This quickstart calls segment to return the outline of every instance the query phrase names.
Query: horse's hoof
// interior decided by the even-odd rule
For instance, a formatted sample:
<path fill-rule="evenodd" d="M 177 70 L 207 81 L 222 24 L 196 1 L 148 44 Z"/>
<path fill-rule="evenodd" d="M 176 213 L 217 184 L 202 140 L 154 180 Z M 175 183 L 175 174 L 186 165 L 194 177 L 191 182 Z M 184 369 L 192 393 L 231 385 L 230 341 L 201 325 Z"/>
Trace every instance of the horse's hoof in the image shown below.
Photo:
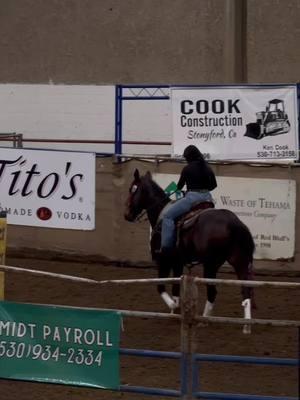
<path fill-rule="evenodd" d="M 173 304 L 171 310 L 171 314 L 172 314 L 180 312 L 180 300 L 178 296 L 172 296 Z"/>
<path fill-rule="evenodd" d="M 179 296 L 172 296 L 172 298 L 174 302 L 174 307 L 175 309 L 179 308 L 180 304 L 180 300 Z"/>
<path fill-rule="evenodd" d="M 249 325 L 245 325 L 243 328 L 243 334 L 251 334 L 251 326 Z"/>
<path fill-rule="evenodd" d="M 208 325 L 208 322 L 198 322 L 196 328 L 204 328 L 208 327 L 209 323 Z"/>

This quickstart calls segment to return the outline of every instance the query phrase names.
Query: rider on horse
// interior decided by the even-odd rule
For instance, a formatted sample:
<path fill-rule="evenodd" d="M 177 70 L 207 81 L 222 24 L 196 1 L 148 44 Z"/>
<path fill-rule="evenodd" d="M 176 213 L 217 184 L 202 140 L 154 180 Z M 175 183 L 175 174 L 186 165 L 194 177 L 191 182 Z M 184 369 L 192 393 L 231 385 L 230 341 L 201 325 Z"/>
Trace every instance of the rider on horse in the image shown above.
<path fill-rule="evenodd" d="M 181 191 L 186 184 L 187 191 L 185 197 L 181 198 L 171 205 L 163 212 L 162 219 L 161 242 L 161 252 L 165 253 L 173 249 L 176 241 L 176 233 L 175 220 L 182 215 L 190 210 L 196 203 L 203 202 L 213 202 L 213 201 L 210 191 L 214 190 L 217 186 L 215 175 L 213 171 L 205 160 L 202 154 L 197 147 L 193 145 L 190 145 L 185 148 L 183 155 L 188 164 L 183 168 L 176 188 Z"/>

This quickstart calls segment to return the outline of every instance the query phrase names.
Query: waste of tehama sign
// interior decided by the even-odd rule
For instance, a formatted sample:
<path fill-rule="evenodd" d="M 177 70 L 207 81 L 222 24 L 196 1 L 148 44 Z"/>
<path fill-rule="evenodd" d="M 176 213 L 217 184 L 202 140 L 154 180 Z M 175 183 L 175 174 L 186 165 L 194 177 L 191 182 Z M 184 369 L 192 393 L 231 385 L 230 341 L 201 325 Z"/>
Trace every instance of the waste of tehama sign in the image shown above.
<path fill-rule="evenodd" d="M 35 226 L 51 228 L 57 228 L 91 230 L 95 228 L 95 153 L 63 151 L 53 151 L 0 148 L 0 186 L 1 192 L 0 211 L 6 211 L 8 224 Z"/>
<path fill-rule="evenodd" d="M 257 259 L 267 259 L 271 260 L 282 259 L 289 259 L 294 256 L 295 248 L 295 227 L 296 205 L 296 180 L 270 179 L 260 179 L 217 176 L 218 187 L 211 192 L 215 203 L 215 207 L 219 209 L 228 209 L 235 213 L 249 228 L 253 236 L 256 247 L 254 257 Z M 173 191 L 179 176 L 172 174 L 154 174 L 154 179 L 168 192 Z"/>
<path fill-rule="evenodd" d="M 119 350 L 120 314 L 116 312 L 108 311 L 87 310 L 72 308 L 23 304 L 1 301 L 0 306 L 0 378 L 23 380 L 114 389 L 118 389 L 120 384 L 119 371 Z"/>
<path fill-rule="evenodd" d="M 171 89 L 173 133 L 173 155 L 181 156 L 185 147 L 192 144 L 198 147 L 207 158 L 217 160 L 228 159 L 249 160 L 254 159 L 265 160 L 298 159 L 298 130 L 297 89 L 296 85 L 284 85 L 286 86 L 204 87 L 180 88 L 175 87 Z"/>

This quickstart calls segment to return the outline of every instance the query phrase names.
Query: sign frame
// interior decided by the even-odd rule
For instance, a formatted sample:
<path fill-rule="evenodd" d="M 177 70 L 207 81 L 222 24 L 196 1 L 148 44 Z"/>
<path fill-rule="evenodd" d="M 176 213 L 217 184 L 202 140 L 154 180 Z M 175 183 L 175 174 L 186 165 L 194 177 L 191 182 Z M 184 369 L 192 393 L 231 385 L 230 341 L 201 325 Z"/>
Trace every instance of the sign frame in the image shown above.
<path fill-rule="evenodd" d="M 86 152 L 21 149 L 4 148 L 0 147 L 0 183 L 1 193 L 0 211 L 7 212 L 7 223 L 13 225 L 37 226 L 38 227 L 89 230 L 95 229 L 96 166 L 96 153 Z"/>
<path fill-rule="evenodd" d="M 120 312 L 45 305 L 40 305 L 0 301 L 0 378 L 72 385 L 117 390 L 120 385 L 120 369 L 119 354 L 121 317 Z"/>
<path fill-rule="evenodd" d="M 198 147 L 207 159 L 218 160 L 297 160 L 299 147 L 298 140 L 298 117 L 297 84 L 288 84 L 284 85 L 235 85 L 213 86 L 171 86 L 173 149 L 173 156 L 182 156 L 184 148 L 192 143 Z"/>

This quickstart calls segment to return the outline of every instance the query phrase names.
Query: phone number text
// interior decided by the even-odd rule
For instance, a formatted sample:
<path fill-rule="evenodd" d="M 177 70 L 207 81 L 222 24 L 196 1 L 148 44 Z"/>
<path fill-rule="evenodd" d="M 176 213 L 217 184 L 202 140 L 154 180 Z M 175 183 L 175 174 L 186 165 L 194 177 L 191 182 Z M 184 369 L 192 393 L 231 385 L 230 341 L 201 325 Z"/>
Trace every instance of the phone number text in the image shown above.
<path fill-rule="evenodd" d="M 69 348 L 64 351 L 61 350 L 60 347 L 47 345 L 43 346 L 39 344 L 32 345 L 32 344 L 12 342 L 0 341 L 0 358 L 5 357 L 10 358 L 39 360 L 46 361 L 52 360 L 56 362 L 65 361 L 70 364 L 76 364 L 78 365 L 83 364 L 87 366 L 93 365 L 102 366 L 102 351 L 97 351 L 85 349 L 79 349 Z"/>
<path fill-rule="evenodd" d="M 296 152 L 292 150 L 287 150 L 277 151 L 270 150 L 266 151 L 261 151 L 257 152 L 257 157 L 260 158 L 296 158 Z"/>

